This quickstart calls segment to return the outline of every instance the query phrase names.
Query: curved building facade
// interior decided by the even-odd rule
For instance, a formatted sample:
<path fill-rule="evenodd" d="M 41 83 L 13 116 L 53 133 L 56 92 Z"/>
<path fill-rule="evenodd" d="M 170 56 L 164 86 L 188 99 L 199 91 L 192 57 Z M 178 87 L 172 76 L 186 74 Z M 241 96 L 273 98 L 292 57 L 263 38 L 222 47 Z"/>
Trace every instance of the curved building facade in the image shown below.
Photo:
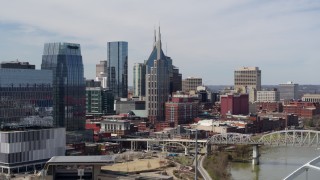
<path fill-rule="evenodd" d="M 85 89 L 84 72 L 82 59 L 80 45 L 71 43 L 46 43 L 44 46 L 44 50 L 43 54 L 42 59 L 41 69 L 48 69 L 52 70 L 53 74 L 53 101 L 54 111 L 53 109 L 54 125 L 56 127 L 65 127 L 67 131 L 71 131 L 84 130 L 85 126 Z"/>

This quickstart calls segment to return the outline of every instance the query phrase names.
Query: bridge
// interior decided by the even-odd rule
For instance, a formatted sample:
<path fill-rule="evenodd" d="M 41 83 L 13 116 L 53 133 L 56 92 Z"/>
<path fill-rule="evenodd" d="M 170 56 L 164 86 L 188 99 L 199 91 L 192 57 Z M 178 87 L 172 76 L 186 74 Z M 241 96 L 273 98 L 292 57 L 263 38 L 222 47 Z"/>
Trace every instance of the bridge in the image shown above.
<path fill-rule="evenodd" d="M 281 131 L 277 131 L 262 135 L 260 138 L 249 134 L 229 133 L 217 134 L 212 136 L 207 139 L 198 139 L 197 142 L 200 146 L 205 147 L 209 145 L 250 145 L 257 146 L 261 145 L 276 146 L 316 146 L 316 147 L 320 146 L 320 131 L 306 130 L 285 130 Z M 195 139 L 179 139 L 175 138 L 171 139 L 153 138 L 140 138 L 136 139 L 132 138 L 125 139 L 111 139 L 107 141 L 122 142 L 131 142 L 131 149 L 134 150 L 138 148 L 138 142 L 147 142 L 147 152 L 149 149 L 151 144 L 157 143 L 163 147 L 163 148 L 169 145 L 178 145 L 185 148 L 186 153 L 188 148 L 193 148 L 196 141 Z"/>
<path fill-rule="evenodd" d="M 320 131 L 306 130 L 283 130 L 281 131 L 277 131 L 265 134 L 260 137 L 248 134 L 232 133 L 227 133 L 217 134 L 212 136 L 207 139 L 201 139 L 196 142 L 201 146 L 207 148 L 207 154 L 210 150 L 211 145 L 253 145 L 252 162 L 254 165 L 259 164 L 259 146 L 265 145 L 270 146 L 290 146 L 297 147 L 301 146 L 314 147 L 320 147 Z M 189 154 L 189 149 L 195 147 L 196 139 L 168 139 L 143 138 L 139 139 L 113 139 L 110 141 L 123 142 L 131 142 L 131 149 L 133 150 L 137 148 L 137 142 L 147 142 L 147 152 L 149 149 L 149 144 L 156 143 L 162 146 L 162 151 L 165 151 L 166 146 L 174 144 L 183 147 L 185 150 L 185 154 Z M 287 179 L 290 179 L 297 174 L 301 173 L 311 167 L 311 163 L 307 163 L 307 164 L 303 166 Z M 317 162 L 320 162 L 320 156 L 317 160 Z M 320 168 L 317 169 L 320 170 Z"/>

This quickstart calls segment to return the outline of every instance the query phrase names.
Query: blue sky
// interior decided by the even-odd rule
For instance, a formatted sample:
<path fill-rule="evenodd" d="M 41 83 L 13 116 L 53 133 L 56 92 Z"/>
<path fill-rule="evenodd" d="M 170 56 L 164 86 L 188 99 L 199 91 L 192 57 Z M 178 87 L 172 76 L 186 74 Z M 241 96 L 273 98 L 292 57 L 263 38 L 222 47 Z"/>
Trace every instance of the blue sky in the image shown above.
<path fill-rule="evenodd" d="M 209 85 L 224 85 L 233 84 L 233 70 L 243 66 L 258 66 L 262 71 L 262 84 L 277 84 L 292 81 L 301 84 L 320 84 L 318 72 L 320 67 L 320 1 L 309 0 L 270 0 L 266 1 L 254 0 L 158 0 L 96 0 L 92 1 L 76 0 L 28 0 L 24 1 L 12 0 L 8 1 L 0 0 L 0 61 L 6 61 L 18 59 L 22 61 L 28 61 L 40 68 L 43 46 L 44 42 L 72 42 L 81 44 L 83 59 L 85 66 L 85 76 L 92 79 L 95 74 L 95 64 L 107 57 L 107 41 L 129 41 L 129 85 L 132 85 L 132 67 L 134 63 L 142 62 L 147 59 L 152 49 L 154 28 L 161 24 L 162 40 L 164 49 L 173 60 L 174 65 L 178 66 L 184 78 L 190 76 L 202 77 L 205 84 Z"/>

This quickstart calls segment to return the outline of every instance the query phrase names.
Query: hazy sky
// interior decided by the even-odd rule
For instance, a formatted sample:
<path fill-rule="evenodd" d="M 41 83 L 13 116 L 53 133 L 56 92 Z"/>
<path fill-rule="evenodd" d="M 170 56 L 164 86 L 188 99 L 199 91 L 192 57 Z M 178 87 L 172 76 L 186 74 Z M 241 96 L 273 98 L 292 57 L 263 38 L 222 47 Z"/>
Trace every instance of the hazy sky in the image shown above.
<path fill-rule="evenodd" d="M 218 85 L 233 84 L 233 71 L 242 66 L 258 66 L 262 71 L 262 84 L 277 84 L 292 81 L 302 84 L 319 84 L 320 60 L 320 1 L 310 0 L 265 0 L 163 0 L 159 1 L 147 0 L 23 0 L 0 0 L 0 61 L 6 61 L 18 59 L 22 61 L 28 61 L 40 68 L 43 46 L 44 42 L 69 42 L 81 44 L 86 78 L 93 78 L 95 74 L 95 64 L 107 58 L 107 41 L 129 41 L 129 85 L 132 85 L 132 68 L 134 63 L 142 62 L 147 59 L 152 49 L 154 27 L 161 25 L 163 48 L 165 52 L 167 43 L 167 55 L 172 57 L 174 65 L 178 66 L 184 78 L 190 76 L 202 77 L 206 85 Z"/>

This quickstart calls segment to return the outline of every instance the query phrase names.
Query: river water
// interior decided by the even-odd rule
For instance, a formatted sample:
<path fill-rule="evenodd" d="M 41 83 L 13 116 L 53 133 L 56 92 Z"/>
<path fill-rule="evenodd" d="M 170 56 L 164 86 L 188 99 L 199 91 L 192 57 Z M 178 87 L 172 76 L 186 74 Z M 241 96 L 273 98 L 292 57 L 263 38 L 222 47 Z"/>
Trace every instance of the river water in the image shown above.
<path fill-rule="evenodd" d="M 282 179 L 304 164 L 320 155 L 320 148 L 310 147 L 267 147 L 267 149 L 262 149 L 260 152 L 260 163 L 258 166 L 254 166 L 250 163 L 231 163 L 231 171 L 232 179 L 237 180 L 275 180 Z M 309 170 L 307 174 L 305 172 L 295 179 L 299 180 L 303 180 L 307 179 L 312 180 L 320 180 L 320 171 Z"/>

